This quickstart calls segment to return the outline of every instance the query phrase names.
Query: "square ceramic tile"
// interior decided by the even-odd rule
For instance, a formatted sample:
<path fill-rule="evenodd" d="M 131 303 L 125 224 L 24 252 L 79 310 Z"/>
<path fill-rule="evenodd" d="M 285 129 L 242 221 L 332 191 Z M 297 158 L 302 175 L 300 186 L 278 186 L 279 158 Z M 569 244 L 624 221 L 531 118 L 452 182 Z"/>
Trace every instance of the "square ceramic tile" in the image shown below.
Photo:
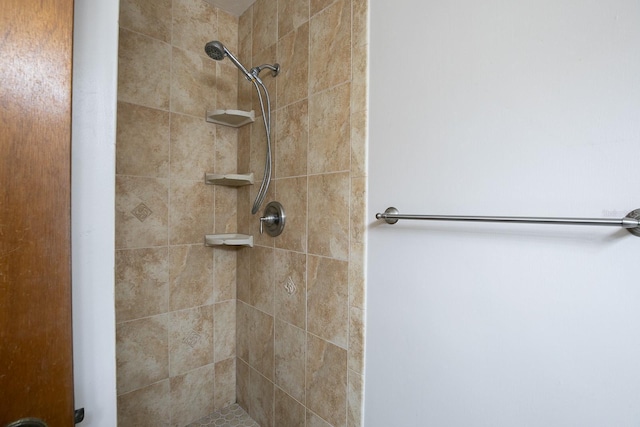
<path fill-rule="evenodd" d="M 308 331 L 346 349 L 348 344 L 348 262 L 323 257 L 309 256 L 308 260 L 307 311 Z"/>
<path fill-rule="evenodd" d="M 309 72 L 311 94 L 313 94 L 347 81 L 351 79 L 351 0 L 339 0 L 312 17 L 310 23 L 310 53 Z M 330 56 L 326 52 L 331 52 Z"/>
<path fill-rule="evenodd" d="M 120 27 L 134 31 L 165 42 L 169 42 L 171 38 L 171 30 L 172 0 L 120 0 L 120 6 L 119 23 Z"/>
<path fill-rule="evenodd" d="M 162 246 L 167 244 L 168 218 L 168 181 L 164 179 L 123 176 L 116 176 L 116 226 L 115 245 L 117 249 Z"/>
<path fill-rule="evenodd" d="M 168 111 L 169 105 L 171 60 L 171 46 L 161 41 L 130 31 L 121 28 L 119 34 L 118 87 L 118 100 L 126 102 Z"/>
<path fill-rule="evenodd" d="M 169 340 L 170 376 L 180 375 L 194 369 L 213 363 L 213 306 L 210 305 L 173 312 L 169 314 Z"/>
<path fill-rule="evenodd" d="M 117 406 L 118 418 L 118 427 L 166 427 L 170 426 L 170 391 L 169 380 L 167 379 L 144 388 L 122 395 L 118 396 Z"/>
<path fill-rule="evenodd" d="M 119 394 L 142 388 L 167 378 L 169 372 L 167 315 L 159 315 L 146 318 L 118 324 L 116 334 L 117 389 Z"/>
<path fill-rule="evenodd" d="M 345 350 L 308 333 L 307 340 L 307 365 L 306 369 L 307 407 L 335 427 L 346 427 L 347 391 L 347 355 Z"/>
<path fill-rule="evenodd" d="M 169 177 L 170 140 L 169 113 L 165 111 L 149 108 L 119 101 L 117 112 L 117 139 L 116 162 L 116 174 L 165 178 Z"/>
<path fill-rule="evenodd" d="M 118 323 L 168 312 L 169 292 L 169 279 L 168 256 L 167 247 L 153 248 L 126 250 L 118 250 L 115 254 L 115 283 L 116 319 Z"/>

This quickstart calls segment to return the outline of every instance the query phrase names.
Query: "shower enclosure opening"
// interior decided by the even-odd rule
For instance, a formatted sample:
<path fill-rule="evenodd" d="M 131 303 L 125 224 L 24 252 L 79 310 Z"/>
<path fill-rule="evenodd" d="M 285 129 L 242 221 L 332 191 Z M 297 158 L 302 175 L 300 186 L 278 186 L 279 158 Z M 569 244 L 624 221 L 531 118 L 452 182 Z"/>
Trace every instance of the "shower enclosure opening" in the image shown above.
<path fill-rule="evenodd" d="M 253 83 L 259 98 L 260 106 L 265 129 L 267 145 L 265 164 L 263 178 L 251 211 L 252 214 L 257 213 L 261 206 L 268 190 L 271 178 L 272 166 L 271 143 L 271 109 L 269 93 L 259 76 L 262 71 L 266 69 L 270 70 L 273 77 L 277 76 L 280 70 L 279 64 L 263 64 L 252 68 L 248 71 L 230 51 L 220 41 L 211 41 L 205 45 L 205 51 L 209 57 L 215 60 L 220 61 L 227 57 L 231 60 L 234 65 L 242 72 L 247 80 Z"/>

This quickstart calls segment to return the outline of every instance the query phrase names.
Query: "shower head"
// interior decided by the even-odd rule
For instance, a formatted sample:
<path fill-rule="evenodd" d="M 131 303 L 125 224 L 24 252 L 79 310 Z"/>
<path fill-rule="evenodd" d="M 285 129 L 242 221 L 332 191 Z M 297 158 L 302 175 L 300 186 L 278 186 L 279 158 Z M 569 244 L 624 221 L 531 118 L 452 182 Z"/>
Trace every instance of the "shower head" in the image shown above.
<path fill-rule="evenodd" d="M 205 46 L 205 51 L 209 57 L 215 60 L 219 61 L 223 60 L 226 55 L 229 58 L 239 70 L 243 72 L 247 80 L 251 81 L 258 77 L 248 72 L 246 69 L 237 59 L 221 42 L 217 41 L 210 41 Z"/>
<path fill-rule="evenodd" d="M 215 60 L 219 61 L 224 59 L 225 53 L 225 48 L 223 44 L 218 41 L 210 41 L 205 46 L 205 51 L 209 57 Z"/>

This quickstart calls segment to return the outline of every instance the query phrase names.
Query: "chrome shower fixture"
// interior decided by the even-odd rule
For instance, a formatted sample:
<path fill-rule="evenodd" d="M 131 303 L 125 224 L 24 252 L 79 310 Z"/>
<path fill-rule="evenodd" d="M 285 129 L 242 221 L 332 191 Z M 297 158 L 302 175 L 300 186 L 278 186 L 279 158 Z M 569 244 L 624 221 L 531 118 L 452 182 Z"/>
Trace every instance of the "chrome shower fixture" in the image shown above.
<path fill-rule="evenodd" d="M 247 71 L 247 70 L 237 59 L 221 42 L 217 41 L 210 41 L 205 46 L 205 51 L 209 57 L 215 60 L 219 61 L 223 60 L 225 56 L 229 58 L 234 64 L 238 69 L 244 73 L 247 80 L 251 81 L 256 77 Z"/>
<path fill-rule="evenodd" d="M 264 64 L 251 68 L 249 72 L 230 51 L 219 41 L 210 41 L 205 46 L 205 51 L 210 58 L 219 61 L 223 60 L 225 56 L 229 58 L 239 70 L 243 72 L 247 80 L 251 81 L 258 78 L 258 76 L 263 69 L 271 69 L 273 78 L 278 75 L 280 68 L 280 64 Z"/>
<path fill-rule="evenodd" d="M 264 69 L 268 69 L 272 71 L 272 76 L 275 77 L 279 74 L 280 69 L 280 65 L 277 63 L 273 64 L 262 64 L 262 65 L 251 68 L 250 73 L 255 76 L 257 77 L 262 70 Z"/>
<path fill-rule="evenodd" d="M 271 139 L 270 135 L 271 131 L 271 111 L 269 92 L 258 75 L 265 69 L 270 69 L 273 77 L 277 76 L 280 70 L 280 64 L 264 64 L 251 68 L 249 72 L 226 47 L 219 41 L 210 41 L 205 46 L 205 51 L 209 57 L 215 60 L 220 61 L 227 57 L 231 60 L 238 69 L 244 74 L 248 81 L 252 82 L 256 89 L 260 104 L 267 142 L 266 158 L 263 179 L 252 208 L 252 214 L 257 213 L 266 195 L 270 183 L 272 170 L 271 147 Z M 264 93 L 264 99 L 260 90 L 261 88 Z M 266 99 L 266 108 L 264 106 Z"/>

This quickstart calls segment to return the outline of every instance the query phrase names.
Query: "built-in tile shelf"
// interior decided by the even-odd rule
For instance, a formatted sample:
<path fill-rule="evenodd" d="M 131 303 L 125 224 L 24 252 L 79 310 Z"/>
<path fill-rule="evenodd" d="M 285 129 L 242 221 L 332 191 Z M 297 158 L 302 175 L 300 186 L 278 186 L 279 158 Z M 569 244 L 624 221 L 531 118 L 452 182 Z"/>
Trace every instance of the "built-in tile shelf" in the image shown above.
<path fill-rule="evenodd" d="M 255 120 L 255 114 L 253 110 L 249 111 L 235 110 L 230 109 L 226 110 L 218 109 L 219 110 L 207 111 L 206 118 L 207 122 L 219 124 L 236 128 L 241 127 L 254 122 Z"/>
<path fill-rule="evenodd" d="M 238 246 L 253 247 L 253 235 L 235 234 L 214 234 L 212 235 L 205 235 L 205 246 Z"/>
<path fill-rule="evenodd" d="M 205 173 L 205 184 L 212 185 L 221 185 L 233 187 L 238 187 L 248 185 L 252 185 L 254 182 L 254 173 L 244 174 L 225 174 Z"/>

